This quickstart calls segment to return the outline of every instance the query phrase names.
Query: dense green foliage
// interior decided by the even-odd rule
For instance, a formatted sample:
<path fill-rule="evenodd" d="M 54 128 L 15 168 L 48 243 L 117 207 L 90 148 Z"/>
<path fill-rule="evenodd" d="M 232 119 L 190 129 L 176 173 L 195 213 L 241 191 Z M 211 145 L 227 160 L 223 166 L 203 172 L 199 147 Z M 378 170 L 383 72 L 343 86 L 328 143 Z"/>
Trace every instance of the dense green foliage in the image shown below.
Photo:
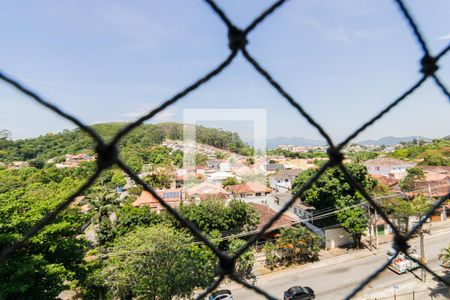
<path fill-rule="evenodd" d="M 235 185 L 239 184 L 239 181 L 234 177 L 229 177 L 225 179 L 221 181 L 221 183 L 223 187 L 226 187 L 231 185 Z"/>
<path fill-rule="evenodd" d="M 212 281 L 214 274 L 214 264 L 209 260 L 210 256 L 204 254 L 199 248 L 194 246 L 192 238 L 188 235 L 169 227 L 159 225 L 154 227 L 140 228 L 121 239 L 119 243 L 109 251 L 107 257 L 103 262 L 103 266 L 99 274 L 100 279 L 106 286 L 113 297 L 126 298 L 130 299 L 134 297 L 149 299 L 171 299 L 175 297 L 190 297 L 195 287 L 205 288 Z"/>
<path fill-rule="evenodd" d="M 378 153 L 370 151 L 358 151 L 360 152 L 348 153 L 346 156 L 352 160 L 352 162 L 356 163 L 360 163 L 364 161 L 376 158 L 378 155 Z"/>
<path fill-rule="evenodd" d="M 324 220 L 322 225 L 331 225 L 338 222 L 352 235 L 356 247 L 360 245 L 361 236 L 367 228 L 368 221 L 367 212 L 358 205 L 363 199 L 361 195 L 352 188 L 339 168 L 328 168 L 319 178 L 303 195 L 301 199 L 305 203 L 313 206 L 317 209 L 333 208 L 338 211 L 336 217 L 331 217 Z M 377 185 L 376 181 L 368 175 L 366 168 L 362 165 L 358 164 L 350 164 L 346 166 L 351 176 L 357 181 L 369 192 L 373 191 Z M 295 179 L 294 178 L 292 192 L 295 193 L 314 175 L 315 171 L 311 169 L 299 174 Z"/>
<path fill-rule="evenodd" d="M 256 254 L 254 248 L 250 247 L 247 251 L 240 255 L 236 262 L 235 266 L 235 270 L 241 277 L 246 278 L 254 278 L 253 270 L 254 262 L 255 264 Z M 239 249 L 243 247 L 246 243 L 246 241 L 241 239 L 234 239 L 229 243 L 228 250 L 229 254 L 236 254 Z"/>
<path fill-rule="evenodd" d="M 409 230 L 409 217 L 414 216 L 419 218 L 425 214 L 430 208 L 433 202 L 429 199 L 421 195 L 419 195 L 412 199 L 406 198 L 407 199 L 401 198 L 388 199 L 384 201 L 383 205 L 386 211 L 395 219 L 400 230 L 406 232 Z"/>
<path fill-rule="evenodd" d="M 39 137 L 14 141 L 10 139 L 10 135 L 4 133 L 0 137 L 0 161 L 6 162 L 19 161 L 28 161 L 32 160 L 44 162 L 52 158 L 60 158 L 67 154 L 75 154 L 85 151 L 93 153 L 94 147 L 94 142 L 89 136 L 79 129 L 65 131 L 56 134 L 50 133 Z M 159 160 L 149 148 L 161 144 L 165 139 L 178 140 L 183 140 L 183 124 L 177 123 L 161 123 L 159 124 L 145 124 L 135 129 L 124 138 L 120 144 L 122 157 L 126 160 L 131 156 L 135 157 L 137 153 L 143 160 L 154 161 Z M 196 136 L 197 142 L 213 146 L 218 148 L 230 150 L 235 152 L 244 151 L 247 147 L 237 134 L 238 133 L 200 126 L 196 126 Z M 121 129 L 128 123 L 118 123 L 109 123 L 97 124 L 92 126 L 99 134 L 107 140 L 109 140 Z"/>
<path fill-rule="evenodd" d="M 220 200 L 210 199 L 201 202 L 197 204 L 184 205 L 180 207 L 180 212 L 184 217 L 195 225 L 201 230 L 208 233 L 216 230 L 221 232 L 233 230 L 246 230 L 244 231 L 252 230 L 259 222 L 259 216 L 255 209 L 247 203 L 241 200 L 231 200 L 228 205 L 225 205 L 224 201 Z"/>
<path fill-rule="evenodd" d="M 432 143 L 425 144 L 421 143 L 410 145 L 406 145 L 403 147 L 394 151 L 392 154 L 393 157 L 401 159 L 420 159 L 424 160 L 419 165 L 440 166 L 450 166 L 450 139 L 445 138 L 443 139 L 436 139 L 432 141 Z"/>
<path fill-rule="evenodd" d="M 165 189 L 170 188 L 173 181 L 173 176 L 170 175 L 165 172 L 160 170 L 160 171 L 153 172 L 150 174 L 144 177 L 144 181 L 152 187 L 156 189 Z"/>
<path fill-rule="evenodd" d="M 267 155 L 276 155 L 283 156 L 287 158 L 297 158 L 301 159 L 316 158 L 326 158 L 328 157 L 326 153 L 322 152 L 310 152 L 306 153 L 294 152 L 287 150 L 279 148 L 278 148 L 267 151 Z"/>
<path fill-rule="evenodd" d="M 82 264 L 83 253 L 86 244 L 84 240 L 75 236 L 81 233 L 80 226 L 87 221 L 87 216 L 82 215 L 74 208 L 70 208 L 61 213 L 54 222 L 46 227 L 38 234 L 27 242 L 24 247 L 15 252 L 0 266 L 0 299 L 54 299 L 66 286 L 66 281 L 75 281 L 81 278 L 83 273 Z M 22 236 L 33 225 L 58 204 L 62 202 L 84 182 L 85 178 L 83 170 L 73 169 L 66 169 L 60 170 L 53 167 L 45 168 L 41 170 L 29 167 L 19 170 L 0 170 L 0 249 L 11 244 Z"/>
<path fill-rule="evenodd" d="M 402 191 L 410 191 L 414 190 L 414 181 L 417 180 L 424 179 L 425 177 L 424 173 L 422 169 L 418 167 L 412 167 L 408 169 L 407 170 L 407 174 L 404 179 L 400 182 L 400 187 Z"/>
<path fill-rule="evenodd" d="M 164 299 L 170 299 L 175 296 L 189 296 L 195 287 L 204 287 L 213 279 L 217 259 L 210 249 L 200 243 L 195 243 L 195 239 L 191 235 L 175 218 L 166 212 L 159 213 L 151 211 L 149 207 L 135 207 L 128 204 L 117 210 L 117 220 L 114 225 L 106 218 L 102 218 L 97 235 L 101 252 L 108 252 L 107 258 L 97 257 L 94 270 L 88 279 L 84 281 L 84 288 L 91 293 L 114 297 L 138 297 Z M 233 200 L 226 206 L 223 201 L 212 199 L 203 201 L 198 204 L 185 204 L 180 207 L 179 212 L 211 238 L 220 238 L 223 233 L 228 230 L 240 231 L 253 229 L 259 220 L 259 216 L 253 208 L 243 201 Z M 246 278 L 251 277 L 255 258 L 254 249 L 249 249 L 236 263 L 236 271 Z M 228 243 L 224 241 L 215 243 L 221 250 L 234 252 L 246 242 L 242 240 L 233 240 Z M 148 266 L 155 270 L 150 273 Z M 179 276 L 174 276 L 180 272 L 184 273 Z M 140 266 L 145 264 L 146 268 Z"/>
<path fill-rule="evenodd" d="M 440 255 L 439 254 L 439 259 L 442 260 L 443 263 L 441 264 L 446 268 L 450 268 L 450 245 L 447 247 L 442 249 Z"/>
<path fill-rule="evenodd" d="M 305 227 L 300 227 L 282 228 L 280 232 L 280 237 L 273 243 L 268 243 L 264 246 L 264 250 L 266 257 L 266 266 L 272 269 L 277 266 L 293 264 L 294 263 L 303 263 L 317 260 L 320 249 L 320 238 Z"/>

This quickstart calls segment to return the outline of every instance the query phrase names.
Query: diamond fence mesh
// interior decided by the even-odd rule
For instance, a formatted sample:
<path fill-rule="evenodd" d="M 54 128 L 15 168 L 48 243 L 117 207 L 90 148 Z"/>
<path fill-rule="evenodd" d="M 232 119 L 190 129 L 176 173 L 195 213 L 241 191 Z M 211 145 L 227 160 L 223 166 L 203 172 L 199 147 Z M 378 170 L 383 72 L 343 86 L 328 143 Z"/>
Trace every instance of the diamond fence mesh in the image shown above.
<path fill-rule="evenodd" d="M 450 43 L 435 56 L 431 53 L 415 21 L 402 0 L 393 0 L 410 29 L 422 51 L 420 78 L 416 82 L 384 109 L 357 129 L 339 144 L 335 144 L 322 126 L 317 123 L 291 95 L 286 92 L 283 88 L 270 74 L 248 51 L 246 47 L 248 43 L 247 36 L 278 9 L 286 5 L 286 0 L 277 1 L 260 15 L 244 29 L 238 29 L 215 2 L 211 0 L 204 1 L 227 27 L 230 52 L 227 58 L 211 71 L 147 114 L 125 127 L 108 143 L 88 125 L 82 123 L 77 117 L 65 112 L 11 77 L 0 71 L 0 79 L 43 106 L 60 116 L 70 121 L 93 138 L 96 144 L 97 160 L 97 167 L 95 172 L 86 182 L 83 186 L 39 221 L 18 241 L 3 250 L 0 255 L 0 262 L 5 261 L 10 254 L 24 245 L 26 241 L 38 233 L 49 224 L 78 196 L 88 189 L 103 171 L 111 166 L 116 165 L 154 197 L 171 214 L 199 240 L 209 247 L 219 259 L 220 265 L 218 278 L 196 298 L 202 298 L 218 287 L 226 276 L 268 299 L 276 299 L 267 292 L 247 282 L 236 273 L 234 268 L 237 258 L 256 242 L 293 204 L 329 167 L 338 167 L 343 173 L 349 184 L 362 195 L 393 230 L 394 236 L 393 248 L 397 249 L 397 253 L 358 285 L 345 299 L 351 299 L 369 283 L 377 277 L 396 257 L 400 253 L 407 255 L 408 241 L 420 228 L 439 206 L 449 199 L 450 192 L 436 201 L 423 218 L 407 234 L 402 234 L 399 230 L 391 221 L 383 209 L 350 174 L 343 163 L 344 157 L 341 151 L 347 144 L 362 132 L 380 119 L 392 109 L 411 95 L 426 81 L 431 78 L 446 97 L 450 100 L 450 94 L 436 73 L 439 60 L 450 51 Z M 263 226 L 261 230 L 252 236 L 243 247 L 233 256 L 219 250 L 201 232 L 161 198 L 152 187 L 147 184 L 124 163 L 119 159 L 118 142 L 131 131 L 171 105 L 175 103 L 219 74 L 234 60 L 239 52 L 274 89 L 315 128 L 326 141 L 328 145 L 327 152 L 329 159 L 292 197 L 281 210 Z M 450 287 L 450 282 L 413 257 L 409 257 L 445 285 Z"/>

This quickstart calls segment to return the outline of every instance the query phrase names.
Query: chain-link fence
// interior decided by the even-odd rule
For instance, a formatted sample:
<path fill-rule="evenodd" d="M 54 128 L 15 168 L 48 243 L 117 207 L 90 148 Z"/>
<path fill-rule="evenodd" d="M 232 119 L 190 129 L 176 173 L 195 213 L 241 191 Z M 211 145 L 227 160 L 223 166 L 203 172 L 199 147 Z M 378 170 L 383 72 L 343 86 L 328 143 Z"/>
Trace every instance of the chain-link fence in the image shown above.
<path fill-rule="evenodd" d="M 429 49 L 415 21 L 402 0 L 393 1 L 410 28 L 423 54 L 419 79 L 402 94 L 391 102 L 388 106 L 352 133 L 340 143 L 335 144 L 325 130 L 304 109 L 300 103 L 295 100 L 248 51 L 246 47 L 248 43 L 247 36 L 278 9 L 286 5 L 287 0 L 279 0 L 267 9 L 244 29 L 238 28 L 213 0 L 204 0 L 227 28 L 230 52 L 224 61 L 208 73 L 139 119 L 121 129 L 115 137 L 107 144 L 98 133 L 74 116 L 65 112 L 16 80 L 4 73 L 0 73 L 0 79 L 12 86 L 35 101 L 62 117 L 72 122 L 96 141 L 97 167 L 95 172 L 82 187 L 38 222 L 18 241 L 2 251 L 0 257 L 0 261 L 4 261 L 13 252 L 24 245 L 26 241 L 39 232 L 56 218 L 76 197 L 80 195 L 89 188 L 104 170 L 114 165 L 118 166 L 138 184 L 142 185 L 145 190 L 152 194 L 167 211 L 171 214 L 199 240 L 209 247 L 219 259 L 220 264 L 219 277 L 197 298 L 202 298 L 218 287 L 226 276 L 248 288 L 253 290 L 269 299 L 276 299 L 267 292 L 247 282 L 236 273 L 234 268 L 237 258 L 253 245 L 298 198 L 330 167 L 337 167 L 341 170 L 349 184 L 365 198 L 392 229 L 395 236 L 393 246 L 400 252 L 406 253 L 409 239 L 443 202 L 449 199 L 450 193 L 436 201 L 419 223 L 414 226 L 408 233 L 402 234 L 390 220 L 385 212 L 350 174 L 343 164 L 343 158 L 342 149 L 352 140 L 412 94 L 430 78 L 450 101 L 450 93 L 436 74 L 439 60 L 450 51 L 450 44 L 434 56 Z M 157 114 L 172 105 L 216 76 L 229 66 L 239 52 L 274 89 L 315 128 L 326 141 L 328 145 L 328 155 L 329 159 L 292 197 L 281 210 L 262 227 L 260 231 L 253 235 L 241 249 L 234 255 L 230 255 L 219 250 L 194 226 L 169 205 L 119 158 L 118 144 L 125 135 Z M 396 254 L 386 262 L 358 285 L 345 299 L 349 299 L 353 297 L 380 274 L 397 256 Z M 436 273 L 414 257 L 410 257 L 445 285 L 450 287 L 450 282 Z"/>

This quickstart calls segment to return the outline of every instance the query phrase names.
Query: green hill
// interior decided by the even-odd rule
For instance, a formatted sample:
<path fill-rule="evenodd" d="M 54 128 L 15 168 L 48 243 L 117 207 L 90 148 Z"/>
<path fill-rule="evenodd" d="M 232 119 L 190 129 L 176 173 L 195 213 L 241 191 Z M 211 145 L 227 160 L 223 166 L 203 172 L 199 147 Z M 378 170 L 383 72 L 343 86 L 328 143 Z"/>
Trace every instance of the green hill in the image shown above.
<path fill-rule="evenodd" d="M 396 158 L 409 160 L 422 159 L 420 165 L 439 166 L 450 166 L 450 141 L 449 137 L 445 137 L 447 138 L 433 140 L 431 143 L 416 145 L 409 145 L 407 144 L 403 147 L 394 151 L 391 155 Z"/>
<path fill-rule="evenodd" d="M 14 161 L 28 161 L 32 160 L 45 161 L 51 158 L 61 157 L 67 154 L 76 154 L 82 151 L 93 151 L 95 145 L 92 139 L 85 133 L 79 129 L 73 130 L 65 130 L 57 134 L 49 133 L 38 137 L 18 140 L 12 140 L 5 138 L 0 138 L 0 162 L 8 163 Z M 123 139 L 120 144 L 121 151 L 136 151 L 148 149 L 153 146 L 161 144 L 165 139 L 180 140 L 183 138 L 183 124 L 177 123 L 161 123 L 159 124 L 144 124 L 134 130 Z M 232 151 L 238 152 L 246 146 L 237 133 L 196 125 L 196 136 L 197 142 Z M 128 124 L 124 122 L 116 122 L 112 123 L 104 123 L 92 125 L 92 128 L 96 130 L 106 141 L 110 140 L 122 127 Z"/>

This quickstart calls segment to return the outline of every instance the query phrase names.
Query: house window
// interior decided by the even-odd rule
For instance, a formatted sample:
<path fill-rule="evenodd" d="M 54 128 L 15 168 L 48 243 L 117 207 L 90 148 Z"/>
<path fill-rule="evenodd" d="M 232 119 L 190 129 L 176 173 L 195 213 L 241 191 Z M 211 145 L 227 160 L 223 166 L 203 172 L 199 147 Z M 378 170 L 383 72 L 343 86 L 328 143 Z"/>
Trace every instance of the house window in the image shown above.
<path fill-rule="evenodd" d="M 377 165 L 375 168 L 376 171 L 379 171 L 380 169 L 379 165 L 378 167 Z"/>
<path fill-rule="evenodd" d="M 286 179 L 285 178 L 285 182 L 288 182 L 290 180 Z"/>
<path fill-rule="evenodd" d="M 261 196 L 261 193 L 256 193 L 256 196 Z"/>

